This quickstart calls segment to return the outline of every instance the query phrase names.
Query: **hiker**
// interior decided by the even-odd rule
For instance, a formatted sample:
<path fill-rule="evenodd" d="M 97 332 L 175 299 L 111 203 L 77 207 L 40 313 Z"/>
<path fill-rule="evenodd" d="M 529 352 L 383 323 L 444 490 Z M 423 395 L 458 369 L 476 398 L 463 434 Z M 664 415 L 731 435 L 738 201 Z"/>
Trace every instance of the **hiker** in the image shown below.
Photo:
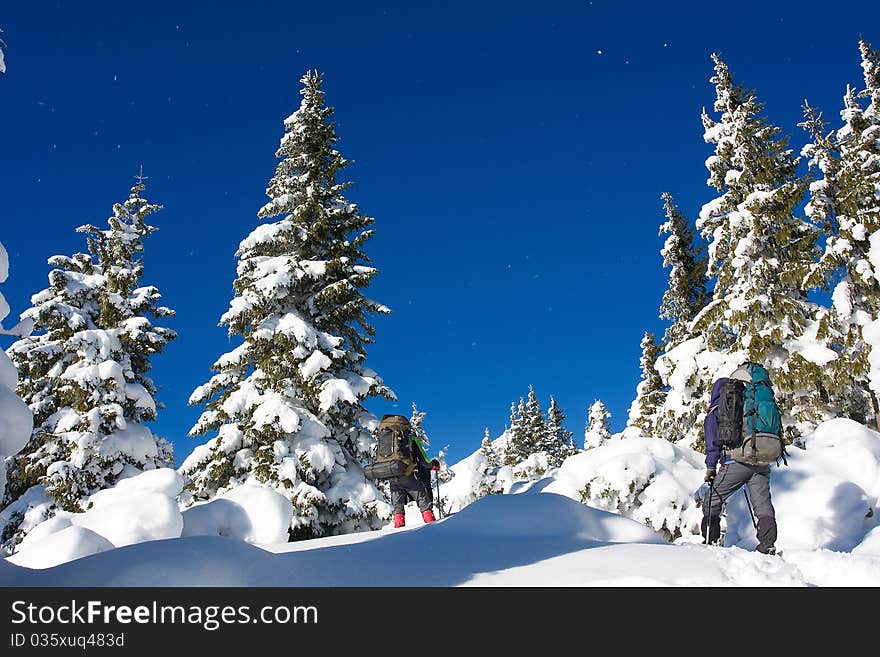
<path fill-rule="evenodd" d="M 743 413 L 746 417 L 746 426 L 752 421 L 751 445 L 755 445 L 766 438 L 778 443 L 778 453 L 784 453 L 779 420 L 769 433 L 765 427 L 754 430 L 754 423 L 762 420 L 757 411 L 743 411 L 742 402 L 739 408 L 739 425 L 734 425 L 740 445 L 734 448 L 724 445 L 724 440 L 719 434 L 719 412 L 724 413 L 727 406 L 722 398 L 722 389 L 729 379 L 747 382 L 754 387 L 753 381 L 758 381 L 769 389 L 769 378 L 764 367 L 745 362 L 735 370 L 728 379 L 723 377 L 715 381 L 711 394 L 710 409 L 704 421 L 704 432 L 706 447 L 706 469 L 705 480 L 709 485 L 708 503 L 703 503 L 703 518 L 701 524 L 701 533 L 708 544 L 717 544 L 720 537 L 720 513 L 725 502 L 745 484 L 748 489 L 748 494 L 756 521 L 757 551 L 766 554 L 776 554 L 777 525 L 770 490 L 770 466 L 767 460 L 779 458 L 774 444 L 769 456 L 754 456 L 755 452 L 745 445 L 749 440 L 748 429 L 741 429 Z M 762 401 L 773 412 L 769 416 L 778 418 L 778 410 L 770 390 L 769 401 Z M 744 431 L 746 435 L 745 443 L 741 435 Z"/>
<path fill-rule="evenodd" d="M 416 464 L 415 470 L 409 476 L 389 479 L 390 493 L 393 509 L 394 528 L 405 526 L 404 508 L 410 499 L 416 501 L 424 523 L 430 523 L 436 520 L 432 510 L 433 496 L 431 481 L 431 472 L 440 470 L 440 462 L 436 459 L 429 460 L 419 437 L 412 433 L 410 436 L 412 457 Z"/>

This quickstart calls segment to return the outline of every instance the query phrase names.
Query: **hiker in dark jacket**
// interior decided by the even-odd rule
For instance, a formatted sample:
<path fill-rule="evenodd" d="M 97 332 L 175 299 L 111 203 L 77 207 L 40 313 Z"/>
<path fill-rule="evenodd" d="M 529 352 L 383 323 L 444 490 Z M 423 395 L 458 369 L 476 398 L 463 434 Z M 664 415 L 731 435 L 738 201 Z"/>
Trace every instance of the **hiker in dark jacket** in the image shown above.
<path fill-rule="evenodd" d="M 705 480 L 711 488 L 703 506 L 703 518 L 701 524 L 701 534 L 708 544 L 717 544 L 720 537 L 720 515 L 723 504 L 744 485 L 747 485 L 753 511 L 757 519 L 757 551 L 767 554 L 776 554 L 775 543 L 777 536 L 777 526 L 770 491 L 770 465 L 752 465 L 738 462 L 720 448 L 718 441 L 719 423 L 714 409 L 718 407 L 721 387 L 725 379 L 720 377 L 713 385 L 710 403 L 710 410 L 704 421 L 704 434 L 706 445 L 706 471 Z M 739 368 L 729 377 L 750 380 L 748 372 Z"/>
<path fill-rule="evenodd" d="M 418 504 L 424 523 L 435 522 L 435 517 L 432 510 L 433 498 L 431 483 L 431 471 L 438 471 L 441 463 L 436 459 L 429 460 L 419 437 L 413 434 L 411 438 L 411 451 L 417 467 L 410 476 L 390 480 L 390 492 L 393 509 L 394 528 L 405 526 L 404 508 L 411 498 Z"/>

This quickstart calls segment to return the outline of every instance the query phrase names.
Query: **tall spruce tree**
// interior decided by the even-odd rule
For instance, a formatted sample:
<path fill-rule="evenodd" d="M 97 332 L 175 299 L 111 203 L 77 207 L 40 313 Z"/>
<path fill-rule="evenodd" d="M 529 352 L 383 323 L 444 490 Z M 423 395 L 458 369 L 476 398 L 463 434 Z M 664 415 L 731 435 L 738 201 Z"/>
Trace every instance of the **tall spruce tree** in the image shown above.
<path fill-rule="evenodd" d="M 636 389 L 636 396 L 630 407 L 627 425 L 639 428 L 644 435 L 651 437 L 657 436 L 658 426 L 658 419 L 666 395 L 663 382 L 656 368 L 656 362 L 662 350 L 661 346 L 657 344 L 655 336 L 646 331 L 640 344 L 642 352 L 640 360 L 640 381 Z"/>
<path fill-rule="evenodd" d="M 696 225 L 708 243 L 708 274 L 716 278 L 711 300 L 696 318 L 693 326 L 705 335 L 708 348 L 729 353 L 742 351 L 751 361 L 763 363 L 769 368 L 790 435 L 812 429 L 818 422 L 833 415 L 821 398 L 827 388 L 825 363 L 813 359 L 814 349 L 803 349 L 804 342 L 821 343 L 821 337 L 815 335 L 820 307 L 807 299 L 803 281 L 817 255 L 817 231 L 811 223 L 794 216 L 805 190 L 805 180 L 796 173 L 798 161 L 788 148 L 788 138 L 759 114 L 763 109 L 753 93 L 734 83 L 731 73 L 718 54 L 712 54 L 716 72 L 712 78 L 716 91 L 715 111 L 721 114 L 717 122 L 704 110 L 705 141 L 715 144 L 715 154 L 705 162 L 710 174 L 708 183 L 722 194 L 703 206 Z"/>
<path fill-rule="evenodd" d="M 34 484 L 43 484 L 57 506 L 69 511 L 80 511 L 87 496 L 114 485 L 122 476 L 173 464 L 172 444 L 154 435 L 145 423 L 157 418 L 156 388 L 148 375 L 151 357 L 159 353 L 176 335 L 172 329 L 154 326 L 150 318 L 165 318 L 175 314 L 169 308 L 157 305 L 161 297 L 156 287 L 139 285 L 144 272 L 142 240 L 157 229 L 145 223 L 147 216 L 161 209 L 140 196 L 145 187 L 141 178 L 125 202 L 114 204 L 108 230 L 85 224 L 76 230 L 87 235 L 89 254 L 51 257 L 50 287 L 34 295 L 23 317 L 31 318 L 38 334 L 15 342 L 7 351 L 19 370 L 18 392 L 34 413 L 34 429 L 30 441 L 13 462 L 5 503 L 10 503 Z"/>
<path fill-rule="evenodd" d="M 524 429 L 526 436 L 526 456 L 539 451 L 543 451 L 547 434 L 547 425 L 542 408 L 532 385 L 530 385 L 526 400 L 525 412 L 523 415 Z"/>
<path fill-rule="evenodd" d="M 415 434 L 418 435 L 424 444 L 429 445 L 430 441 L 422 425 L 424 419 L 426 415 L 424 411 L 419 411 L 415 401 L 412 404 L 412 411 L 410 419 L 410 424 Z"/>
<path fill-rule="evenodd" d="M 862 39 L 859 44 L 866 88 L 858 92 L 848 85 L 844 98 L 844 108 L 841 112 L 844 124 L 839 130 L 829 132 L 820 112 L 805 104 L 805 120 L 801 125 L 810 133 L 811 141 L 802 151 L 817 176 L 810 186 L 810 199 L 805 211 L 826 233 L 825 251 L 806 279 L 808 285 L 832 291 L 833 312 L 828 313 L 821 330 L 839 341 L 841 357 L 832 362 L 828 370 L 832 375 L 829 394 L 837 403 L 840 413 L 861 421 L 876 421 L 878 409 L 876 396 L 869 387 L 869 346 L 863 338 L 863 328 L 880 314 L 880 285 L 869 255 L 871 237 L 880 227 L 880 149 L 877 136 L 880 132 L 880 54 Z M 859 98 L 868 98 L 868 108 L 862 108 Z"/>
<path fill-rule="evenodd" d="M 488 426 L 484 431 L 484 436 L 481 443 L 480 451 L 486 459 L 487 464 L 489 468 L 495 468 L 500 467 L 501 461 L 492 443 Z"/>
<path fill-rule="evenodd" d="M 676 376 L 676 371 L 681 372 L 677 358 L 685 354 L 692 356 L 693 348 L 703 352 L 702 337 L 693 325 L 693 321 L 709 300 L 706 288 L 707 265 L 703 249 L 694 244 L 694 235 L 685 216 L 676 205 L 670 193 L 664 193 L 660 196 L 663 201 L 666 219 L 660 226 L 659 233 L 668 235 L 660 251 L 664 267 L 669 267 L 668 286 L 661 300 L 660 318 L 668 320 L 669 324 L 659 345 L 652 334 L 646 332 L 641 343 L 641 378 L 636 390 L 636 397 L 630 407 L 627 425 L 637 427 L 644 435 L 662 437 L 673 442 L 681 440 L 694 441 L 695 421 L 703 403 L 699 391 L 706 385 L 705 374 L 698 366 L 692 367 L 686 377 Z"/>
<path fill-rule="evenodd" d="M 590 406 L 584 437 L 584 450 L 590 449 L 601 446 L 611 437 L 611 433 L 608 421 L 611 415 L 606 406 L 601 400 L 597 400 Z"/>
<path fill-rule="evenodd" d="M 515 466 L 531 454 L 531 447 L 526 427 L 527 410 L 524 398 L 520 398 L 519 404 L 511 403 L 509 426 L 506 431 L 507 435 L 506 446 L 503 457 L 503 464 L 509 466 Z"/>
<path fill-rule="evenodd" d="M 337 179 L 349 163 L 336 148 L 338 139 L 330 107 L 325 106 L 321 75 L 311 70 L 303 76 L 300 107 L 284 121 L 285 131 L 276 154 L 280 161 L 266 191 L 269 201 L 257 212 L 260 219 L 281 218 L 258 226 L 239 244 L 235 296 L 219 322 L 243 342 L 212 365 L 217 374 L 192 394 L 190 404 L 206 403 L 206 409 L 190 432 L 191 436 L 217 432 L 183 464 L 181 471 L 190 477 L 193 500 L 203 500 L 253 479 L 270 486 L 289 497 L 295 508 L 290 533 L 293 540 L 378 526 L 377 505 L 381 492 L 364 483 L 361 467 L 372 451 L 376 418 L 363 407 L 362 401 L 375 395 L 394 400 L 394 394 L 365 363 L 367 346 L 375 335 L 367 314 L 391 312 L 361 292 L 377 273 L 362 248 L 373 235 L 373 221 L 342 195 L 351 184 Z"/>
<path fill-rule="evenodd" d="M 550 455 L 550 465 L 558 466 L 570 456 L 574 455 L 578 450 L 573 439 L 573 433 L 565 428 L 564 423 L 566 416 L 563 409 L 551 394 L 547 416 L 545 445 L 544 450 Z"/>
<path fill-rule="evenodd" d="M 668 234 L 661 251 L 664 266 L 670 269 L 667 289 L 662 298 L 659 317 L 670 322 L 661 343 L 666 347 L 674 347 L 695 334 L 691 325 L 693 319 L 703 308 L 708 300 L 706 288 L 706 274 L 707 268 L 703 253 L 694 243 L 694 236 L 684 215 L 676 205 L 671 194 L 664 192 L 661 197 L 664 203 L 666 220 L 660 227 L 660 234 Z"/>

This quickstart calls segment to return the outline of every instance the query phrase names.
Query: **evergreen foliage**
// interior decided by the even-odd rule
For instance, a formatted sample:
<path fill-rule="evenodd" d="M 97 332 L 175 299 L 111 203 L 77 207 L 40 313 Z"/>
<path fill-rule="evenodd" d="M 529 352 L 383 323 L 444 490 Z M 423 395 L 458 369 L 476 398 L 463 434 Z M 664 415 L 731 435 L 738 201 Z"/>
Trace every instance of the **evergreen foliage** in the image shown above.
<path fill-rule="evenodd" d="M 666 220 L 660 227 L 660 234 L 668 234 L 660 253 L 663 259 L 663 266 L 670 269 L 667 289 L 662 298 L 659 317 L 670 322 L 661 343 L 667 347 L 673 347 L 695 335 L 690 323 L 707 303 L 706 278 L 707 265 L 702 252 L 694 243 L 694 236 L 686 218 L 676 205 L 670 193 L 663 193 L 661 197 L 664 203 Z"/>
<path fill-rule="evenodd" d="M 712 79 L 716 90 L 715 111 L 721 114 L 718 122 L 703 111 L 704 139 L 715 146 L 715 154 L 705 162 L 710 174 L 708 183 L 722 194 L 704 205 L 696 225 L 709 244 L 707 273 L 715 278 L 711 300 L 695 319 L 694 328 L 702 333 L 710 350 L 742 354 L 750 361 L 764 363 L 770 372 L 780 404 L 786 414 L 785 427 L 794 435 L 807 431 L 832 415 L 830 408 L 817 402 L 827 391 L 829 383 L 824 366 L 837 355 L 826 345 L 817 363 L 816 350 L 803 350 L 804 340 L 820 344 L 824 337 L 818 333 L 821 308 L 807 299 L 804 280 L 816 258 L 818 231 L 811 223 L 795 216 L 807 183 L 796 171 L 799 162 L 788 147 L 788 137 L 759 114 L 763 108 L 752 92 L 735 83 L 728 68 L 719 55 L 713 54 L 715 73 Z"/>
<path fill-rule="evenodd" d="M 548 413 L 546 417 L 535 392 L 530 384 L 527 396 L 519 400 L 519 405 L 511 403 L 509 425 L 505 432 L 506 443 L 503 455 L 499 455 L 502 465 L 514 467 L 516 476 L 520 478 L 529 478 L 543 474 L 547 468 L 560 465 L 565 459 L 578 451 L 570 432 L 564 427 L 565 414 L 552 395 Z M 488 432 L 484 438 L 484 446 L 487 446 Z"/>
<path fill-rule="evenodd" d="M 639 383 L 636 390 L 636 397 L 630 407 L 627 425 L 639 428 L 645 436 L 653 437 L 658 435 L 658 420 L 666 393 L 664 384 L 656 368 L 656 362 L 662 350 L 661 346 L 657 344 L 655 336 L 649 332 L 645 332 L 640 345 L 642 352 L 640 363 L 641 374 Z"/>
<path fill-rule="evenodd" d="M 484 456 L 489 467 L 494 468 L 500 467 L 502 463 L 501 459 L 492 444 L 488 427 L 485 427 L 484 436 L 481 443 L 480 451 Z"/>
<path fill-rule="evenodd" d="M 563 409 L 551 394 L 547 417 L 545 439 L 542 448 L 549 455 L 550 465 L 559 467 L 566 458 L 577 453 L 578 449 L 573 440 L 573 433 L 565 428 L 564 423 L 566 416 Z"/>
<path fill-rule="evenodd" d="M 285 131 L 276 155 L 280 160 L 266 190 L 269 200 L 257 213 L 261 219 L 280 219 L 259 225 L 239 244 L 235 296 L 220 321 L 242 344 L 216 360 L 212 380 L 194 391 L 189 403 L 205 403 L 206 409 L 189 434 L 216 433 L 182 465 L 193 501 L 205 499 L 254 479 L 287 495 L 295 507 L 290 538 L 305 538 L 378 526 L 379 490 L 363 483 L 362 465 L 373 451 L 376 418 L 362 406 L 363 399 L 375 396 L 393 399 L 394 394 L 366 364 L 366 347 L 375 337 L 367 315 L 391 311 L 361 293 L 377 273 L 363 249 L 373 234 L 373 221 L 342 195 L 351 184 L 337 180 L 349 163 L 336 148 L 338 139 L 330 107 L 325 106 L 321 75 L 310 70 L 301 79 L 301 105 L 284 123 Z"/>
<path fill-rule="evenodd" d="M 172 445 L 154 435 L 145 423 L 156 419 L 160 406 L 155 400 L 156 388 L 149 376 L 151 357 L 161 352 L 176 335 L 172 329 L 154 326 L 150 318 L 166 318 L 175 312 L 158 304 L 161 297 L 156 287 L 139 285 L 144 272 L 142 240 L 157 229 L 144 220 L 160 208 L 140 196 L 145 187 L 142 177 L 125 202 L 114 204 L 108 230 L 89 225 L 81 226 L 76 231 L 87 234 L 88 253 L 50 257 L 49 287 L 31 297 L 32 305 L 22 316 L 31 320 L 38 334 L 15 342 L 7 349 L 19 372 L 18 393 L 34 413 L 34 431 L 28 444 L 11 463 L 5 503 L 11 503 L 33 485 L 42 483 L 59 508 L 78 512 L 89 495 L 112 486 L 121 478 L 141 471 L 173 465 Z"/>
<path fill-rule="evenodd" d="M 524 398 L 520 398 L 519 404 L 512 403 L 510 410 L 510 423 L 507 429 L 507 438 L 504 456 L 504 465 L 514 466 L 528 457 L 531 453 L 529 438 L 526 429 L 527 408 Z"/>
<path fill-rule="evenodd" d="M 811 140 L 802 151 L 815 175 L 810 187 L 810 199 L 804 211 L 825 233 L 825 249 L 820 259 L 813 265 L 804 282 L 809 286 L 832 291 L 833 309 L 823 317 L 821 330 L 835 341 L 841 356 L 830 364 L 831 381 L 828 392 L 839 413 L 862 422 L 876 421 L 877 399 L 869 385 L 869 362 L 870 348 L 863 336 L 863 328 L 880 314 L 880 286 L 870 258 L 871 238 L 880 226 L 880 142 L 880 56 L 865 40 L 859 42 L 865 86 L 860 92 L 848 85 L 841 114 L 844 125 L 836 131 L 828 131 L 820 112 L 805 103 L 805 120 L 800 125 L 808 131 Z M 862 108 L 860 98 L 868 98 L 868 107 Z"/>
<path fill-rule="evenodd" d="M 526 400 L 525 409 L 522 415 L 522 420 L 525 437 L 524 446 L 525 457 L 536 452 L 543 451 L 547 445 L 546 441 L 547 433 L 547 425 L 544 413 L 533 387 L 530 385 Z"/>
<path fill-rule="evenodd" d="M 589 410 L 587 424 L 584 436 L 584 450 L 591 449 L 602 445 L 611 437 L 611 433 L 608 421 L 611 415 L 606 406 L 601 400 L 596 400 L 591 406 Z"/>

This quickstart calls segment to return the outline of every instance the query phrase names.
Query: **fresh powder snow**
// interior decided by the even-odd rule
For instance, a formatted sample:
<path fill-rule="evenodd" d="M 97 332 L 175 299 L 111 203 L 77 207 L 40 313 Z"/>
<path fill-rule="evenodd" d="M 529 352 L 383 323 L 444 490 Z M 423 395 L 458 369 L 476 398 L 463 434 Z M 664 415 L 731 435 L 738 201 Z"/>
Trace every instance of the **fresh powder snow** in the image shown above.
<path fill-rule="evenodd" d="M 438 484 L 445 511 L 436 523 L 424 524 L 413 502 L 406 507 L 406 526 L 286 542 L 286 530 L 293 512 L 286 496 L 254 482 L 190 507 L 180 503 L 183 478 L 170 467 L 132 473 L 113 488 L 91 495 L 89 509 L 80 515 L 62 512 L 34 527 L 13 555 L 0 562 L 0 584 L 7 586 L 425 586 L 478 587 L 482 586 L 633 587 L 655 586 L 880 587 L 880 523 L 876 512 L 880 493 L 880 434 L 853 421 L 841 418 L 825 422 L 788 451 L 788 465 L 772 466 L 771 487 L 779 525 L 779 557 L 754 552 L 756 540 L 744 492 L 731 497 L 723 516 L 724 546 L 704 546 L 698 533 L 701 510 L 695 495 L 705 473 L 702 453 L 628 430 L 611 436 L 599 446 L 576 454 L 538 478 L 522 480 L 510 466 L 491 468 L 480 450 L 448 468 L 451 478 Z M 41 505 L 49 503 L 36 487 L 10 509 L 39 519 Z M 474 489 L 490 476 L 498 493 L 475 498 Z M 503 451 L 507 435 L 491 440 L 492 448 Z M 410 568 L 400 569 L 398 554 L 408 554 Z M 359 484 L 354 478 L 345 483 L 353 490 Z"/>

